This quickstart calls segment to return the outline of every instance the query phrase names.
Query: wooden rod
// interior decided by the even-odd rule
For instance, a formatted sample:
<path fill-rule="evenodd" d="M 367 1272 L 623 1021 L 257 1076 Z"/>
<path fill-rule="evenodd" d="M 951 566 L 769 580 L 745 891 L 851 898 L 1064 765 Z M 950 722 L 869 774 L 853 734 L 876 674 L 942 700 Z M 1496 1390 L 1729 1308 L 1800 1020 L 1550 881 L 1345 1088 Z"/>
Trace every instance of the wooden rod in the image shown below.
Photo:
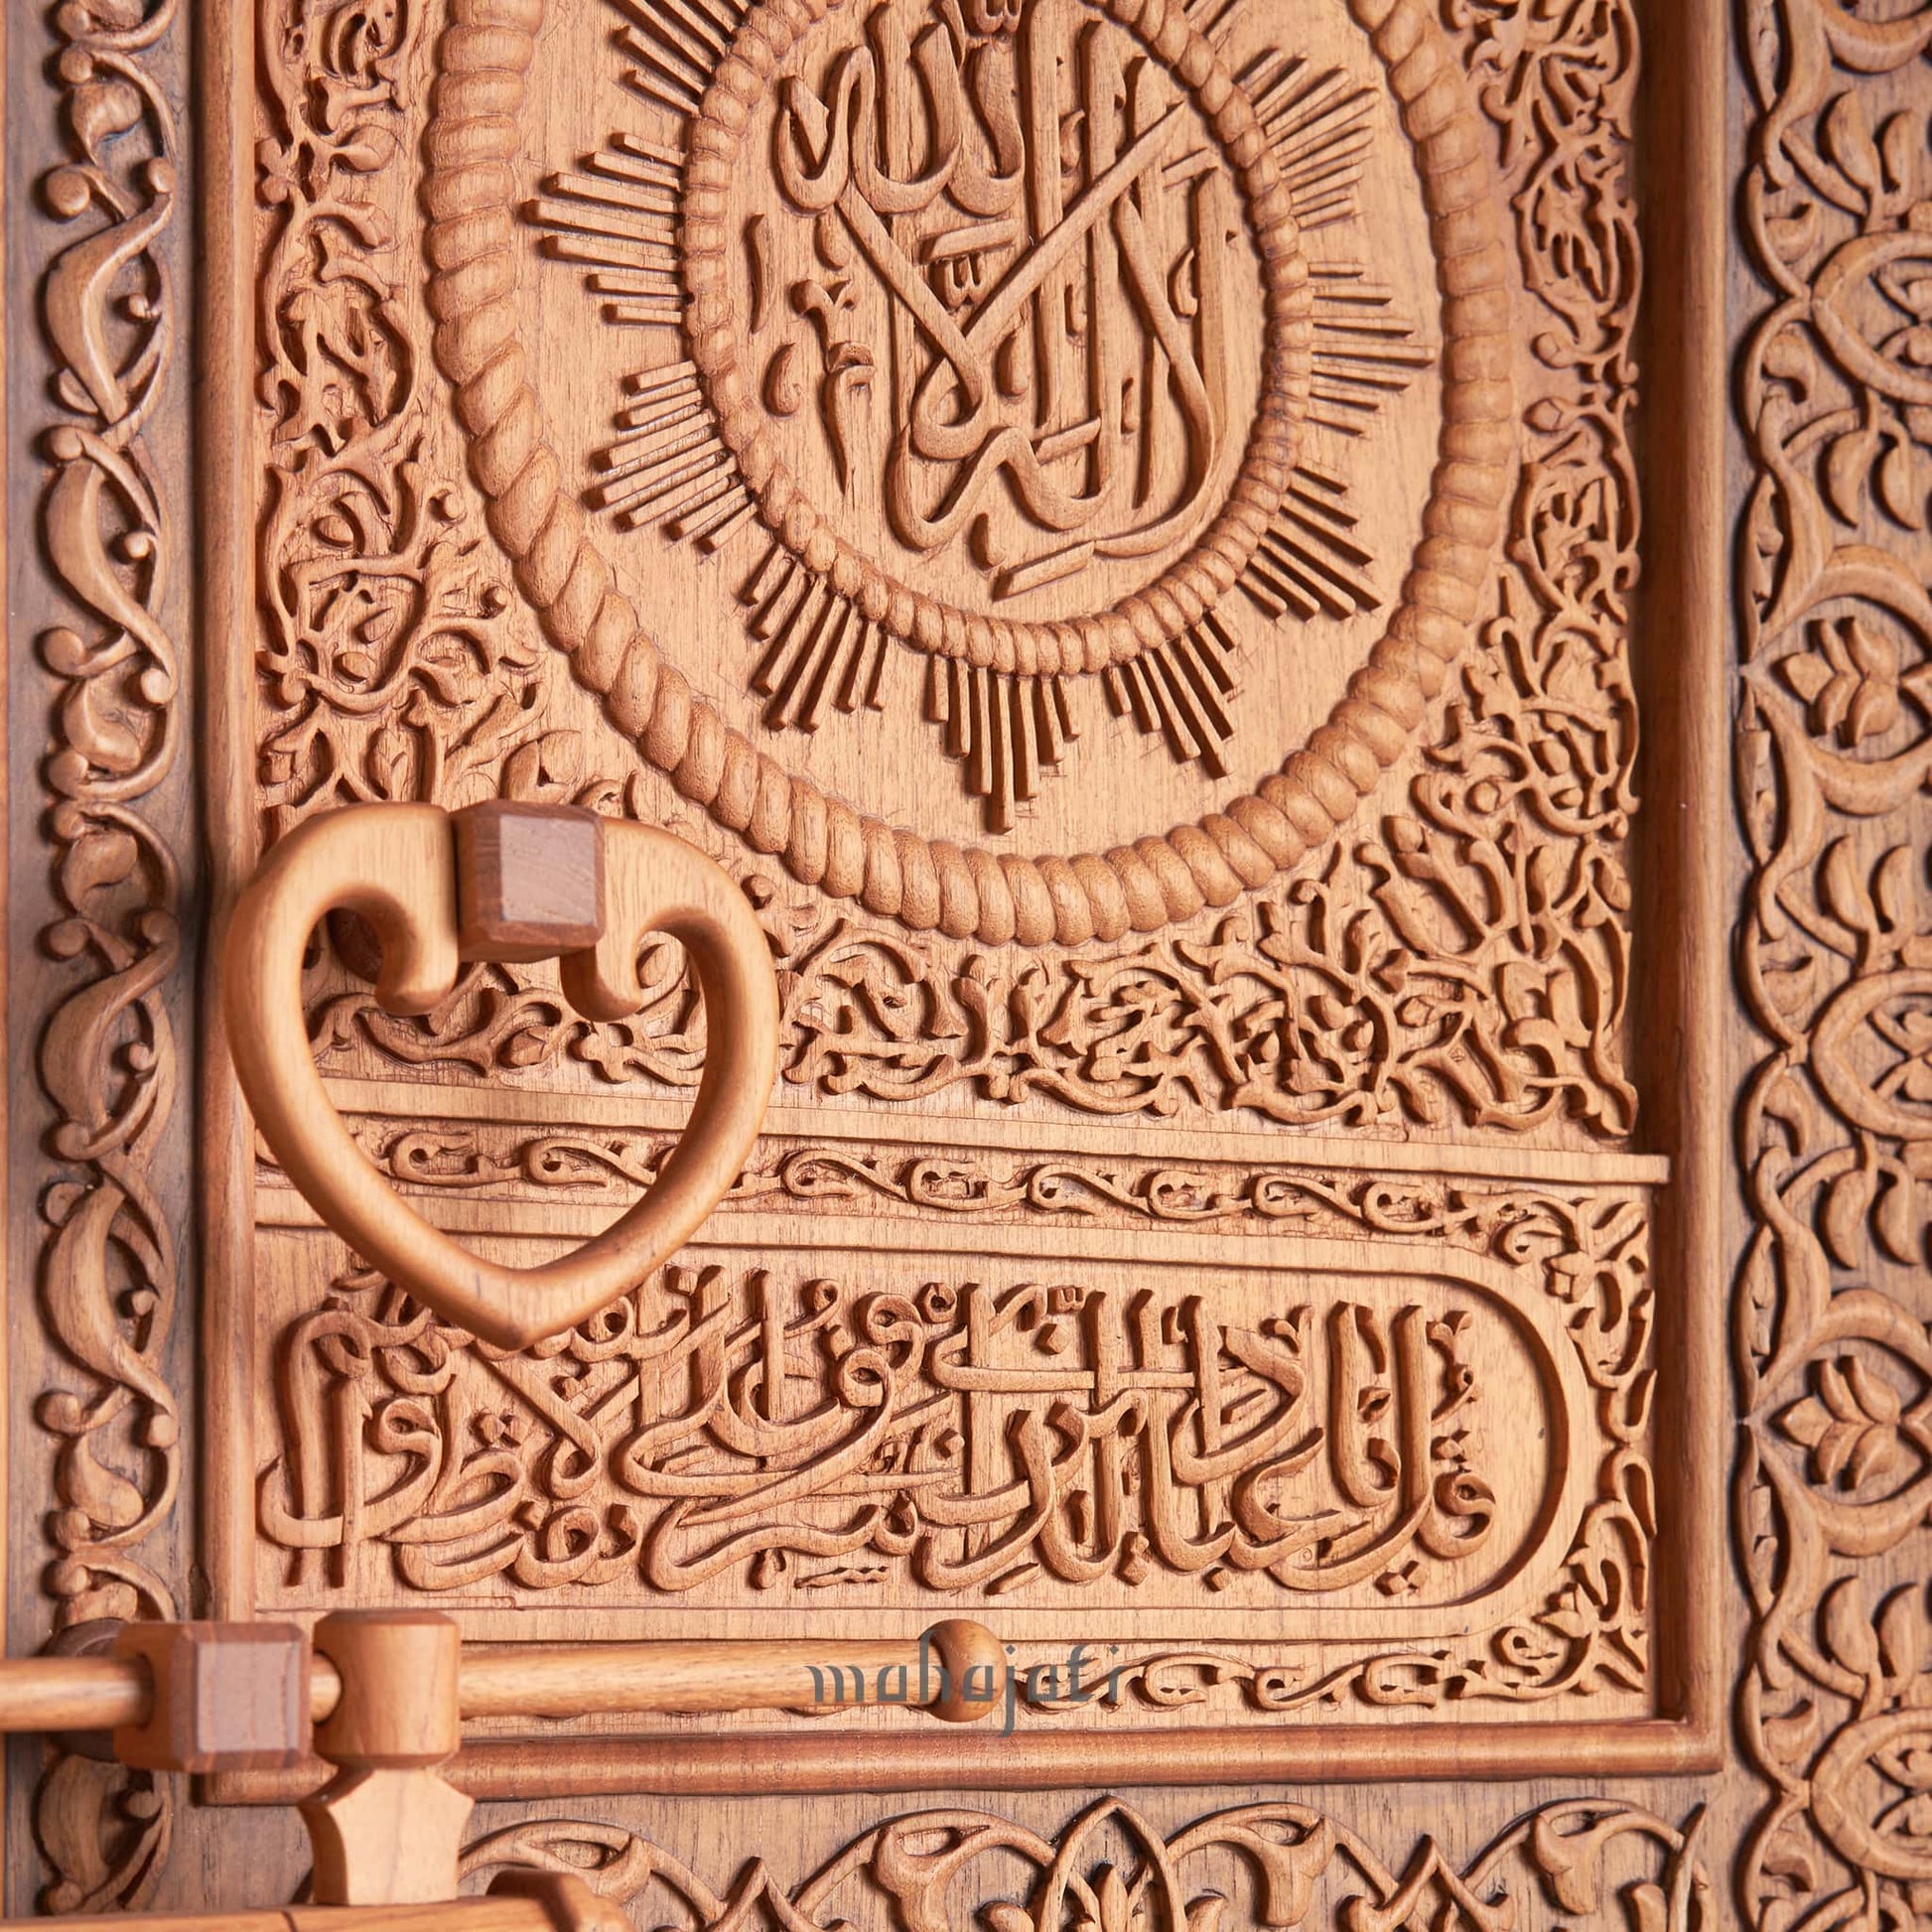
<path fill-rule="evenodd" d="M 56 1657 L 0 1658 L 0 1733 L 109 1730 L 146 1725 L 153 1709 L 153 1679 L 145 1658 L 101 1656 Z M 341 1677 L 328 1659 L 318 1656 L 313 1659 L 310 1718 L 320 1723 L 334 1711 L 342 1696 Z"/>
<path fill-rule="evenodd" d="M 896 1640 L 698 1641 L 561 1645 L 465 1644 L 458 1677 L 461 1716 L 562 1718 L 646 1713 L 716 1713 L 886 1705 L 929 1706 L 941 1700 L 948 1679 L 929 1635 Z M 143 1725 L 149 1719 L 154 1689 L 148 1662 L 135 1656 L 0 1658 L 0 1732 L 106 1730 Z M 312 1655 L 310 1717 L 318 1725 L 335 1714 L 343 1695 L 343 1677 L 327 1656 Z M 988 1687 L 996 1681 L 997 1645 L 985 1635 Z"/>
<path fill-rule="evenodd" d="M 152 1703 L 152 1682 L 146 1662 L 106 1656 L 0 1658 L 0 1732 L 105 1730 L 146 1723 Z"/>
<path fill-rule="evenodd" d="M 538 1801 L 566 1788 L 575 1796 L 755 1796 L 771 1792 L 836 1794 L 849 1791 L 1069 1790 L 1158 1780 L 1172 1786 L 1351 1783 L 1396 1777 L 1436 1781 L 1529 1779 L 1548 1769 L 1551 1745 L 1516 1724 L 1466 1724 L 1445 1731 L 1439 1751 L 1423 1756 L 1385 1725 L 1309 1724 L 1250 1730 L 1193 1726 L 1164 1731 L 1157 1738 L 1086 1731 L 1032 1735 L 1033 1750 L 1021 1757 L 997 1717 L 986 1726 L 918 1734 L 904 1726 L 861 1735 L 848 1727 L 802 1735 L 750 1731 L 534 1739 L 481 1739 L 468 1743 L 445 1772 L 452 1784 L 480 1803 Z M 1721 1744 L 1681 1722 L 1579 1723 L 1559 1744 L 1568 1774 L 1583 1777 L 1679 1776 L 1722 1769 Z M 298 1773 L 241 1773 L 230 1788 L 237 1803 L 286 1803 L 306 1794 Z"/>
<path fill-rule="evenodd" d="M 641 1642 L 628 1644 L 465 1646 L 460 1669 L 459 1698 L 463 1717 L 568 1718 L 607 1714 L 722 1712 L 823 1708 L 876 1703 L 929 1705 L 941 1695 L 942 1672 L 937 1658 L 917 1638 L 900 1641 Z"/>

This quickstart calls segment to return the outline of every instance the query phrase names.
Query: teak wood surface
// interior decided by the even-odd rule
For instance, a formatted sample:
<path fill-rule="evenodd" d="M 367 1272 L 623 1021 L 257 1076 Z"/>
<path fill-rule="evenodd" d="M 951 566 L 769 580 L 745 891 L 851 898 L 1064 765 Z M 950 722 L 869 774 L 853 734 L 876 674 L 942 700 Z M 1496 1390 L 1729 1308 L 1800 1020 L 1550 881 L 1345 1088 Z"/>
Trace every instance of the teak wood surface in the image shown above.
<path fill-rule="evenodd" d="M 117 1625 L 439 1612 L 513 1691 L 398 1758 L 380 1703 L 339 1736 L 326 1663 L 309 1687 L 333 1756 L 195 1778 L 116 1765 L 75 1732 L 9 1751 L 4 1911 L 244 1908 L 306 1927 L 299 1802 L 329 1808 L 317 1897 L 570 1872 L 640 1926 L 1007 1932 L 1911 1926 L 1927 1912 L 1928 1106 L 1932 394 L 1927 374 L 1932 10 L 1865 0 L 79 0 L 5 22 L 8 1194 L 8 1656 L 76 1655 L 103 1724 L 195 1726 L 108 1684 Z M 641 911 L 587 971 L 558 970 L 644 832 L 708 863 L 777 988 L 774 1023 L 736 1030 Z M 717 1208 L 549 1339 L 508 1301 L 677 1180 L 670 1157 L 703 1082 L 763 1122 Z M 397 965 L 315 895 L 248 960 L 259 891 L 344 830 L 468 824 L 462 869 L 367 837 L 348 894 L 451 940 L 414 1013 L 374 989 Z M 924 1628 L 952 1617 L 998 1632 L 999 1708 L 960 1725 L 882 1694 Z M 693 1645 L 739 1640 L 779 1689 L 841 1666 L 867 1693 L 742 1709 Z M 406 1241 L 357 1253 L 307 1197 L 335 1176 L 408 1214 Z M 697 1671 L 677 1711 L 614 1666 L 646 1643 Z M 272 1031 L 282 1109 L 257 1133 L 235 1074 Z M 412 1252 L 495 1289 L 423 1302 Z"/>

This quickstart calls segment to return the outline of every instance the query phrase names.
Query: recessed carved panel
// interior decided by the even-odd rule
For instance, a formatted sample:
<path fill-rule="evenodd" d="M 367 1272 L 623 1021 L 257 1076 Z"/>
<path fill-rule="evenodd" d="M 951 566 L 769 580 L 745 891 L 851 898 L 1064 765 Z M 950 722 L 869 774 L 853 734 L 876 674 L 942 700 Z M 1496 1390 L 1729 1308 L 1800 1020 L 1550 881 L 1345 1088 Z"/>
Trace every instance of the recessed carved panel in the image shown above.
<path fill-rule="evenodd" d="M 77 5 L 9 21 L 9 605 L 31 644 L 13 666 L 13 1036 L 12 1650 L 106 1613 L 294 1613 L 376 1599 L 454 1609 L 479 1636 L 903 1629 L 965 1607 L 1010 1643 L 1010 1740 L 960 1741 L 886 1710 L 477 1734 L 465 1765 L 487 1800 L 678 1788 L 753 1761 L 769 1784 L 1028 1782 L 1077 1760 L 1130 1780 L 1485 1771 L 1333 1806 L 1009 1803 L 897 1817 L 855 1794 L 770 1815 L 635 1800 L 486 1826 L 469 1861 L 581 1869 L 645 1922 L 1066 1926 L 1715 1924 L 1725 1891 L 1758 1932 L 1925 1916 L 1926 1098 L 1926 165 L 1925 9 L 1861 0 L 1750 0 L 1731 24 L 1733 176 L 1630 159 L 1639 9 L 1509 0 L 441 0 L 420 9 L 274 1 Z M 779 962 L 785 1033 L 771 1129 L 714 1223 L 673 1268 L 553 1346 L 509 1356 L 427 1320 L 317 1227 L 263 1152 L 230 1135 L 218 1047 L 197 1021 L 206 922 L 260 840 L 344 802 L 508 796 L 667 822 L 744 881 Z M 604 1225 L 658 1173 L 706 1053 L 705 1020 L 667 947 L 634 1022 L 585 1023 L 544 970 L 481 968 L 424 1020 L 383 1015 L 350 929 L 320 937 L 307 994 L 318 1056 L 368 1157 L 443 1226 L 526 1258 Z M 1636 512 L 1637 179 L 1658 221 L 1715 199 L 1731 219 L 1735 501 L 1737 919 L 1669 920 L 1671 867 L 1625 868 L 1637 793 L 1629 611 L 1644 553 L 1644 645 L 1693 671 L 1721 633 Z M 10 1853 L 10 1906 L 260 1902 L 275 1832 L 62 1748 Z M 1736 1122 L 1735 1466 L 1699 1382 L 1718 1268 L 1667 1104 L 1671 1048 L 1631 1035 L 1645 978 L 1683 940 L 1730 963 L 1751 1036 Z M 1641 827 L 1679 810 L 1719 764 L 1661 676 Z M 1703 6 L 1647 9 L 1645 88 L 1722 93 Z M 1747 1756 L 1708 1784 L 1483 1794 L 1484 1772 L 1580 1782 L 1714 1763 L 1713 1682 Z M 1664 256 L 1651 394 L 1683 395 L 1668 361 L 1702 265 Z M 1646 431 L 1668 525 L 1686 501 L 1669 408 Z M 1685 1507 L 1729 1473 L 1732 1577 Z M 1717 1006 L 1660 1014 L 1708 1071 Z M 1733 1585 L 1732 1653 L 1693 1645 Z"/>
<path fill-rule="evenodd" d="M 1018 1672 L 1061 1671 L 1068 1642 L 1093 1645 L 1108 1695 L 1068 1700 L 1036 1682 L 1023 1704 L 1093 1723 L 1125 1709 L 1183 1718 L 1205 1700 L 1239 1715 L 1330 1710 L 1400 1719 L 1481 1703 L 1526 1710 L 1580 1691 L 1605 1716 L 1650 1710 L 1652 1292 L 1646 1187 L 1462 1180 L 1279 1166 L 1189 1171 L 1065 1157 L 895 1168 L 850 1145 L 774 1140 L 687 1260 L 585 1328 L 520 1357 L 438 1325 L 317 1232 L 298 1198 L 264 1173 L 262 1277 L 258 1601 L 279 1613 L 373 1596 L 515 1610 L 517 1629 L 570 1633 L 584 1609 L 649 1602 L 654 1632 L 843 1628 L 901 1606 L 987 1617 L 1020 1646 Z M 397 1130 L 363 1113 L 364 1146 L 436 1217 L 524 1257 L 597 1222 L 652 1168 L 659 1142 L 456 1121 Z M 770 1210 L 799 1199 L 818 1204 L 807 1239 Z M 323 1308 L 308 1307 L 318 1266 L 331 1278 Z M 379 1094 L 340 1088 L 346 1105 L 383 1106 Z"/>
<path fill-rule="evenodd" d="M 442 1604 L 504 1636 L 890 1628 L 970 1607 L 1013 1644 L 1016 1724 L 1089 1731 L 1220 1722 L 1255 1738 L 1339 1717 L 1427 1752 L 1473 1709 L 1511 1728 L 1533 1767 L 1557 1731 L 1673 1717 L 1652 1638 L 1679 1526 L 1658 1514 L 1652 1221 L 1670 1164 L 1630 1152 L 1637 1096 L 1625 1066 L 1634 706 L 1624 653 L 1636 521 L 1624 432 L 1635 262 L 1624 169 L 1631 49 L 1605 22 L 1511 35 L 1411 1 L 1234 4 L 458 0 L 352 47 L 283 21 L 264 73 L 261 645 L 255 694 L 264 832 L 365 798 L 539 798 L 671 824 L 743 881 L 780 966 L 780 1105 L 732 1197 L 674 1267 L 558 1343 L 510 1356 L 429 1321 L 326 1234 L 256 1151 L 251 1457 L 223 1477 L 253 1540 L 221 1585 L 235 1609 L 304 1613 L 366 1598 Z M 655 1175 L 705 1056 L 705 1023 L 673 946 L 645 959 L 646 1010 L 618 1026 L 583 1022 L 544 968 L 477 967 L 424 1019 L 383 1014 L 352 928 L 318 944 L 307 995 L 317 1057 L 368 1156 L 442 1224 L 502 1255 L 533 1259 L 602 1225 Z M 889 1713 L 722 1724 L 875 1735 Z M 1074 1690 L 1064 1658 L 1082 1642 L 1105 1666 Z"/>
<path fill-rule="evenodd" d="M 1240 1281 L 1201 1274 L 1179 1301 L 1131 1268 L 1079 1271 L 1100 1281 L 1032 1281 L 1033 1267 L 1007 1265 L 990 1280 L 909 1282 L 898 1295 L 793 1269 L 678 1268 L 539 1363 L 481 1352 L 409 1310 L 349 1305 L 309 1318 L 284 1338 L 283 1455 L 264 1476 L 260 1515 L 267 1540 L 297 1552 L 290 1581 L 347 1583 L 368 1544 L 393 1535 L 398 1578 L 421 1589 L 463 1589 L 494 1576 L 537 1590 L 639 1574 L 658 1591 L 734 1601 L 742 1587 L 926 1589 L 1015 1599 L 1036 1581 L 1081 1587 L 1082 1601 L 1194 1604 L 1204 1584 L 1219 1610 L 1281 1605 L 1284 1592 L 1366 1625 L 1495 1593 L 1552 1529 L 1560 1545 L 1579 1513 L 1565 1493 L 1581 1373 L 1545 1323 L 1517 1317 L 1476 1289 L 1388 1272 L 1306 1275 L 1278 1301 Z M 825 1249 L 819 1265 L 852 1272 L 857 1256 Z"/>

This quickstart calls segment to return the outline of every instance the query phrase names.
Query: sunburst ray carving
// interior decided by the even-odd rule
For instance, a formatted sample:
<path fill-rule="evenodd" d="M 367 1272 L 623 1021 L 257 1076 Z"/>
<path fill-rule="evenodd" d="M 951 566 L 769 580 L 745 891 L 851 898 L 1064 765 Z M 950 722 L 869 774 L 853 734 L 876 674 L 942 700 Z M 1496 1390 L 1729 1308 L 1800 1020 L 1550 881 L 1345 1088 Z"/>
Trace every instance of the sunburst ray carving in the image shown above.
<path fill-rule="evenodd" d="M 647 529 L 706 554 L 749 545 L 734 586 L 750 645 L 746 679 L 768 729 L 814 732 L 834 713 L 850 717 L 917 701 L 995 833 L 1009 830 L 1075 739 L 1094 683 L 1109 711 L 1214 777 L 1224 776 L 1240 714 L 1242 629 L 1225 608 L 1092 677 L 1027 675 L 931 654 L 922 680 L 892 678 L 899 641 L 766 530 L 685 350 L 678 222 L 687 128 L 748 10 L 736 0 L 614 0 L 624 87 L 653 116 L 546 181 L 527 208 L 545 256 L 577 268 L 603 322 L 667 342 L 670 351 L 642 350 L 613 419 L 615 435 L 595 453 L 587 503 L 624 530 Z M 1270 623 L 1351 620 L 1383 605 L 1347 472 L 1386 408 L 1438 360 L 1417 320 L 1350 250 L 1360 248 L 1360 192 L 1383 108 L 1377 89 L 1344 69 L 1273 48 L 1247 59 L 1236 74 L 1259 116 L 1302 234 L 1321 243 L 1310 266 L 1314 289 L 1311 439 L 1290 485 L 1238 580 L 1247 601 Z M 1225 52 L 1249 0 L 1189 0 L 1192 26 Z M 1167 160 L 1162 180 L 1177 194 L 1215 162 L 1198 144 Z M 756 310 L 768 302 L 758 233 L 748 232 Z"/>

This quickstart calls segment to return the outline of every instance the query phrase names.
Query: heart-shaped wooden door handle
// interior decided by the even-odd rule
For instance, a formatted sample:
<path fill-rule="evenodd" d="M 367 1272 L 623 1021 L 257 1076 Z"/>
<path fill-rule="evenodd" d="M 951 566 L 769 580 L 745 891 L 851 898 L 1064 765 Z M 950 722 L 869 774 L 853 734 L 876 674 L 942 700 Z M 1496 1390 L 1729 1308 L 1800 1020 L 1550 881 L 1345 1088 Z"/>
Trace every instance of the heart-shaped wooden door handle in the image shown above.
<path fill-rule="evenodd" d="M 742 1171 L 761 1124 L 777 1064 L 778 999 L 768 947 L 744 895 L 713 862 L 666 832 L 569 809 L 491 803 L 453 815 L 431 805 L 352 806 L 318 815 L 278 843 L 238 900 L 226 942 L 224 1007 L 230 1052 L 262 1137 L 321 1218 L 368 1263 L 440 1315 L 491 1343 L 517 1348 L 570 1327 L 638 1285 L 690 1236 Z M 645 999 L 635 969 L 643 937 L 660 931 L 681 940 L 705 1001 L 708 1052 L 688 1126 L 645 1195 L 605 1232 L 561 1259 L 518 1270 L 475 1256 L 423 1219 L 388 1183 L 354 1142 L 329 1098 L 312 1059 L 301 996 L 302 959 L 316 922 L 337 908 L 360 914 L 382 942 L 377 1001 L 394 1015 L 426 1014 L 451 993 L 464 961 L 560 958 L 565 995 L 585 1018 L 607 1022 L 637 1011 Z"/>

